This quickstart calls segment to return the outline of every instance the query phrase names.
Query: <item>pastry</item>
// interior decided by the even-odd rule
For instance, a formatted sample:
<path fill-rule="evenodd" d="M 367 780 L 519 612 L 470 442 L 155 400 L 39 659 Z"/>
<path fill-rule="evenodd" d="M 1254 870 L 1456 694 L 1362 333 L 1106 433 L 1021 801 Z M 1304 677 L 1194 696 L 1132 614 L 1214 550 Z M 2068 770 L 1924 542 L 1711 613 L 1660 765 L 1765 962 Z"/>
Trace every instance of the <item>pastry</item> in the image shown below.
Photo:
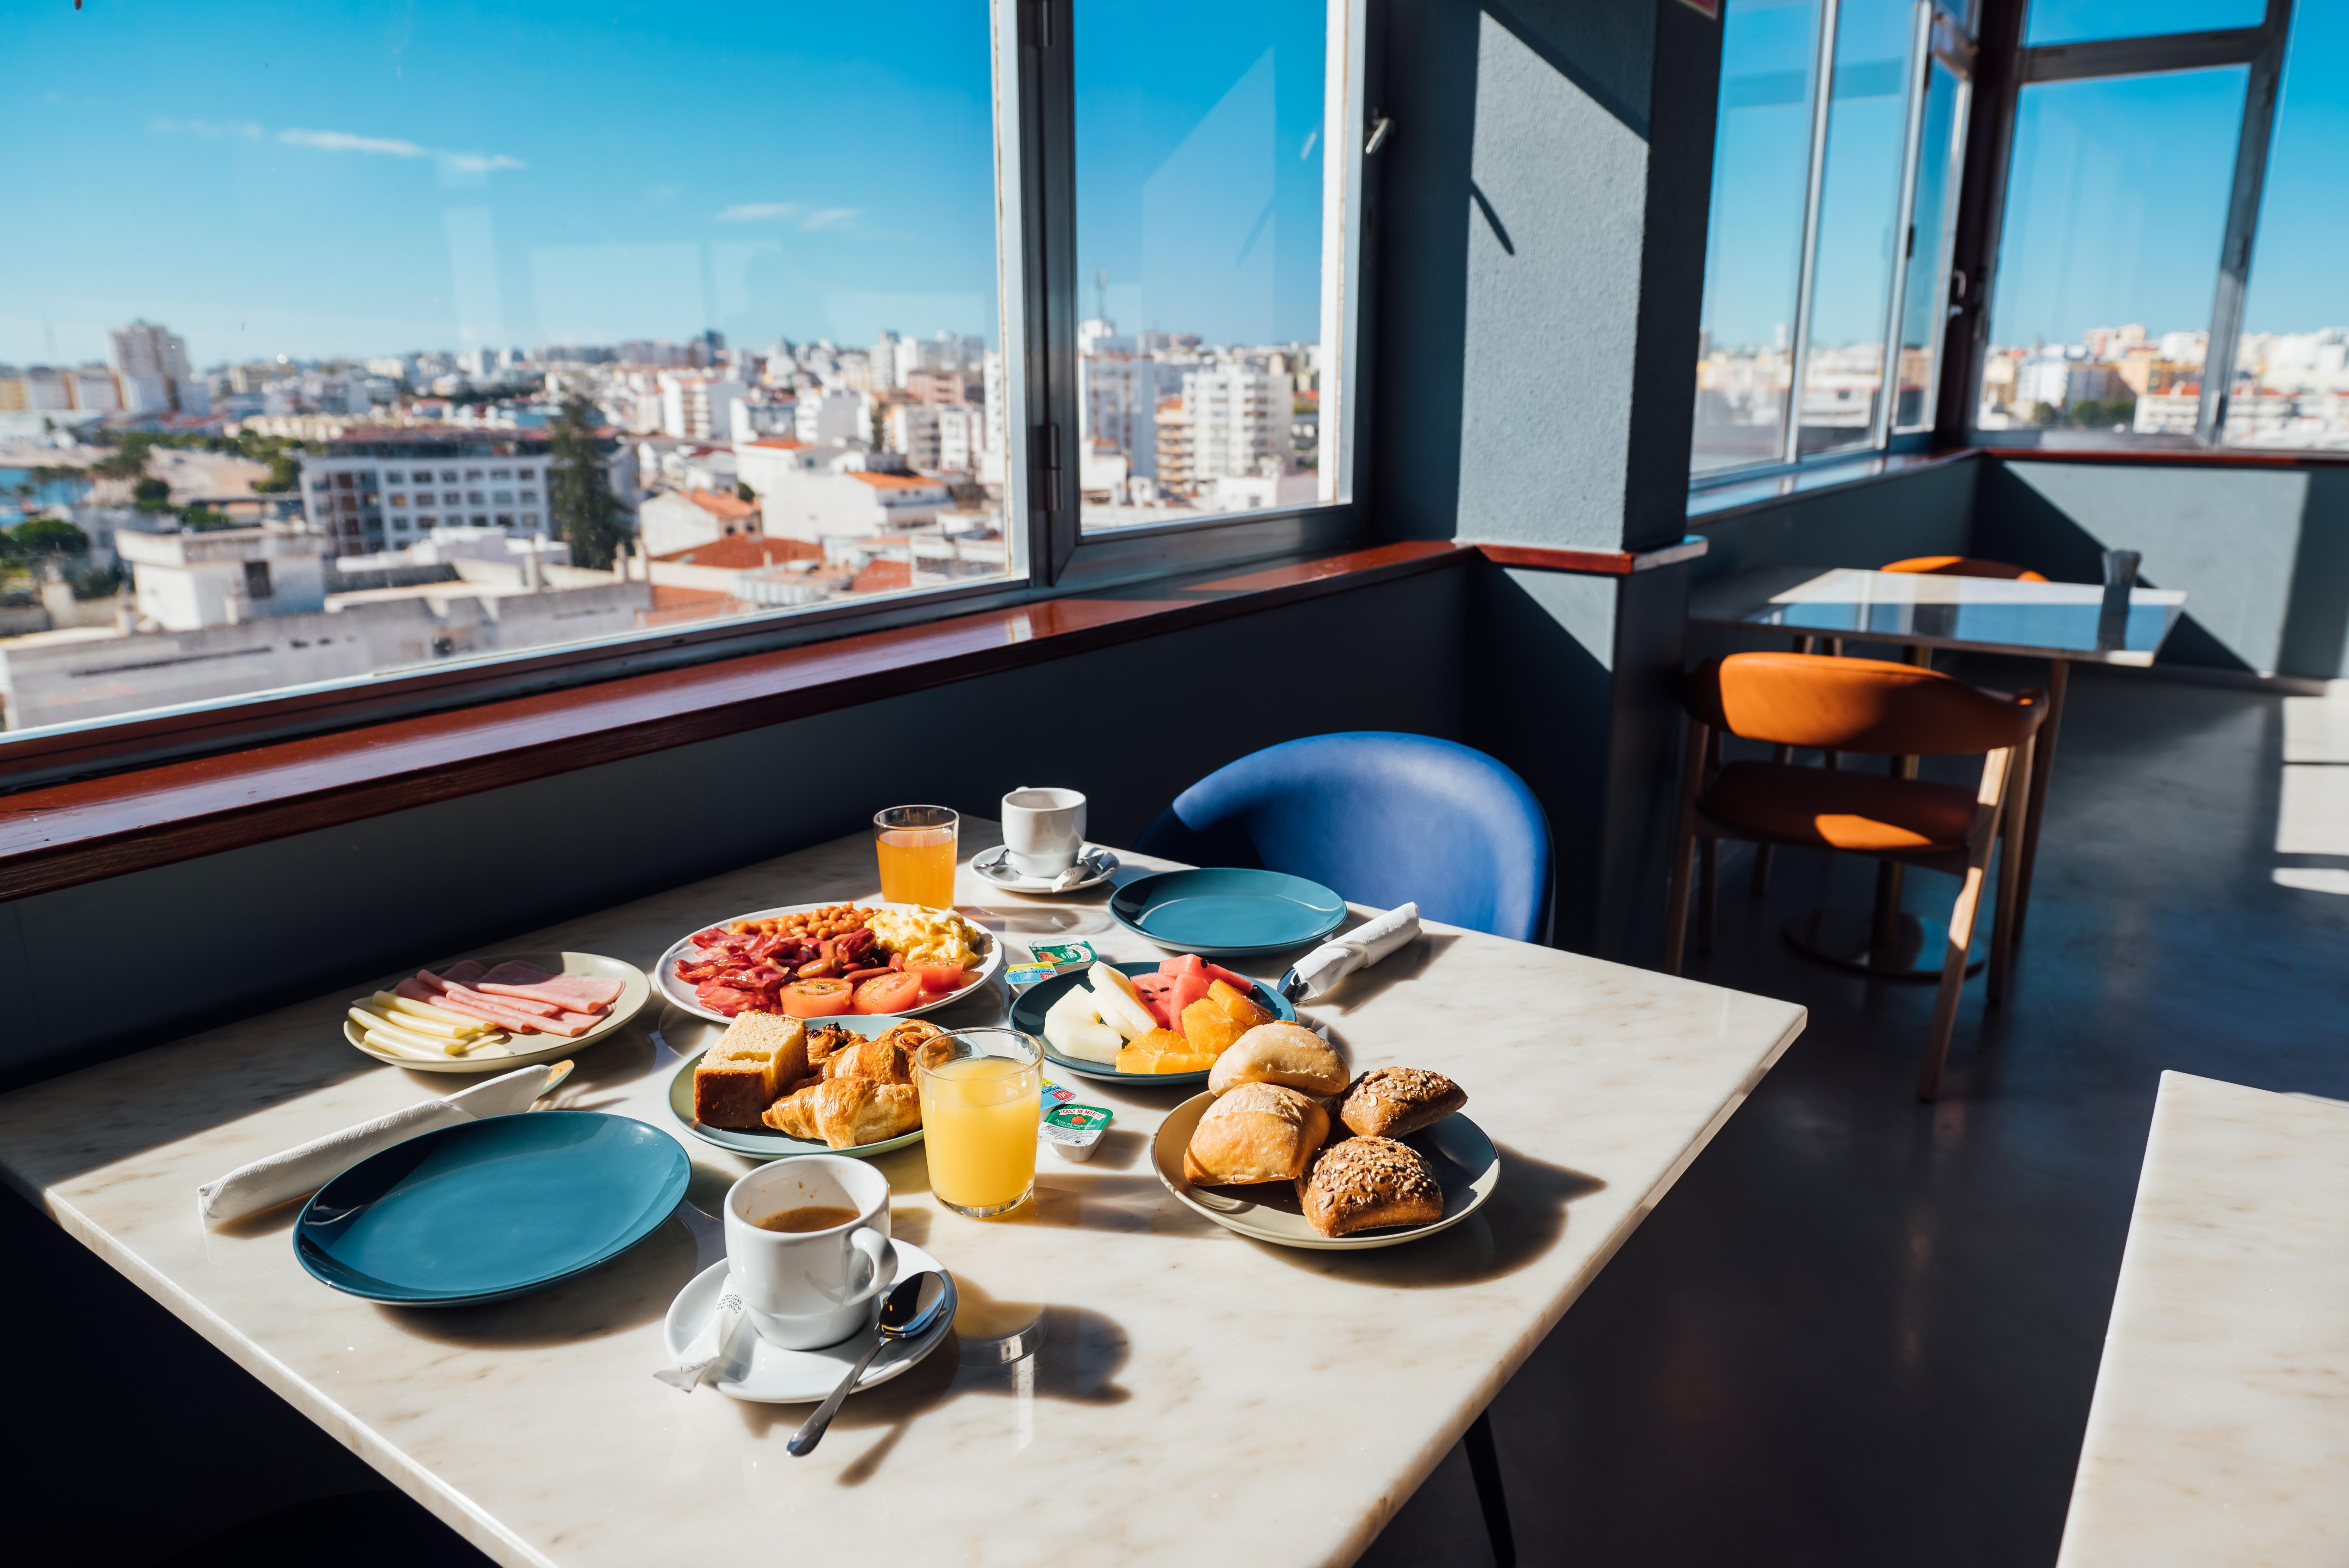
<path fill-rule="evenodd" d="M 912 1055 L 903 1045 L 885 1036 L 860 1039 L 829 1054 L 823 1064 L 822 1076 L 825 1078 L 862 1078 L 887 1083 L 913 1084 Z"/>
<path fill-rule="evenodd" d="M 767 1126 L 792 1137 L 842 1150 L 878 1142 L 917 1130 L 921 1124 L 919 1091 L 914 1085 L 854 1076 L 823 1078 L 773 1103 L 762 1116 Z"/>
<path fill-rule="evenodd" d="M 1184 1158 L 1185 1181 L 1196 1185 L 1243 1184 L 1299 1179 L 1327 1136 L 1330 1124 L 1327 1111 L 1316 1099 L 1291 1088 L 1270 1083 L 1245 1082 L 1215 1100 L 1203 1114 L 1189 1140 Z"/>
<path fill-rule="evenodd" d="M 1296 1182 L 1303 1215 L 1321 1235 L 1334 1237 L 1361 1231 L 1401 1225 L 1430 1223 L 1444 1217 L 1443 1191 L 1423 1156 L 1408 1145 L 1385 1137 L 1367 1136 L 1344 1140 L 1328 1147 Z"/>
<path fill-rule="evenodd" d="M 694 1072 L 694 1119 L 709 1127 L 756 1129 L 765 1109 L 807 1076 L 806 1030 L 802 1021 L 769 1014 L 746 1013 L 735 1018 L 719 1043 L 704 1055 Z"/>
<path fill-rule="evenodd" d="M 1427 1126 L 1461 1109 L 1467 1099 L 1464 1089 L 1447 1077 L 1431 1070 L 1401 1067 L 1381 1067 L 1356 1078 L 1338 1112 L 1340 1120 L 1352 1132 L 1366 1137 L 1399 1138 Z"/>
<path fill-rule="evenodd" d="M 1216 1059 L 1208 1082 L 1209 1093 L 1221 1097 L 1239 1084 L 1253 1082 L 1273 1083 L 1314 1095 L 1336 1095 L 1345 1090 L 1349 1078 L 1338 1053 L 1312 1030 L 1298 1024 L 1275 1022 L 1258 1025 L 1247 1030 Z"/>

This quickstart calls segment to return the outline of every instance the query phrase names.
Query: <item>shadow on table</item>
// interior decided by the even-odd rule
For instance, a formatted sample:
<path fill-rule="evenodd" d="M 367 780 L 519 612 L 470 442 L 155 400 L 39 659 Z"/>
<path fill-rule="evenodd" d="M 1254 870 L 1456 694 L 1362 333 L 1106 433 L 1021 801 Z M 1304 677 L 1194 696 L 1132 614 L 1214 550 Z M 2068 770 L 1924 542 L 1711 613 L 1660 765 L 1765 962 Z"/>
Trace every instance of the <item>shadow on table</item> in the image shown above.
<path fill-rule="evenodd" d="M 1012 1405 L 1008 1448 L 1024 1447 L 1033 1426 L 1028 1407 L 1043 1399 L 1094 1405 L 1118 1405 L 1132 1396 L 1114 1380 L 1130 1357 L 1130 1343 L 1121 1325 L 1092 1309 L 997 1298 L 960 1270 L 955 1275 L 960 1300 L 954 1331 L 919 1367 L 846 1403 L 833 1424 L 834 1433 L 881 1429 L 882 1435 L 836 1474 L 837 1485 L 858 1488 L 879 1474 L 896 1444 L 916 1419 L 963 1398 L 995 1398 Z M 781 1444 L 798 1429 L 810 1406 L 745 1404 L 739 1412 L 751 1436 Z"/>
<path fill-rule="evenodd" d="M 1340 1016 L 1349 1016 L 1371 1003 L 1393 985 L 1419 978 L 1446 948 L 1461 940 L 1457 934 L 1428 933 L 1372 967 L 1354 972 L 1329 992 L 1306 1004 L 1311 1007 L 1334 1009 Z"/>
<path fill-rule="evenodd" d="M 1499 1146 L 1502 1176 L 1491 1198 L 1478 1212 L 1436 1236 L 1384 1249 L 1349 1252 L 1300 1249 L 1252 1241 L 1258 1252 L 1298 1269 L 1383 1288 L 1437 1288 L 1489 1280 L 1515 1272 L 1549 1251 L 1565 1233 L 1571 1201 L 1604 1189 L 1599 1179 Z"/>

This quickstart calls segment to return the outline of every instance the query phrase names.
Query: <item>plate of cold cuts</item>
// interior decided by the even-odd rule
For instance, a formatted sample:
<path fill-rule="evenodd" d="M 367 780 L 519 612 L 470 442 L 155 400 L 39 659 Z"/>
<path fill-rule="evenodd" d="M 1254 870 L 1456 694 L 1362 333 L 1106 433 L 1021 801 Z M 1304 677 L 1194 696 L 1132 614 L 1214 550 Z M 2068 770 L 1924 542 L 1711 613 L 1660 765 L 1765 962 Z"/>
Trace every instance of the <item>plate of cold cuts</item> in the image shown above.
<path fill-rule="evenodd" d="M 717 922 L 678 941 L 662 956 L 653 972 L 664 998 L 688 1013 L 720 1025 L 743 1013 L 772 1013 L 814 1020 L 854 1014 L 901 1017 L 938 1008 L 978 992 L 1003 963 L 1003 945 L 990 932 L 950 910 L 877 901 L 867 903 L 802 904 L 759 911 Z"/>
<path fill-rule="evenodd" d="M 559 1058 L 602 1041 L 626 1026 L 649 1001 L 653 989 L 644 972 L 624 961 L 592 954 L 563 952 L 491 954 L 440 964 L 388 980 L 367 995 L 352 999 L 344 1016 L 344 1036 L 354 1047 L 382 1062 L 426 1072 L 491 1073 Z"/>

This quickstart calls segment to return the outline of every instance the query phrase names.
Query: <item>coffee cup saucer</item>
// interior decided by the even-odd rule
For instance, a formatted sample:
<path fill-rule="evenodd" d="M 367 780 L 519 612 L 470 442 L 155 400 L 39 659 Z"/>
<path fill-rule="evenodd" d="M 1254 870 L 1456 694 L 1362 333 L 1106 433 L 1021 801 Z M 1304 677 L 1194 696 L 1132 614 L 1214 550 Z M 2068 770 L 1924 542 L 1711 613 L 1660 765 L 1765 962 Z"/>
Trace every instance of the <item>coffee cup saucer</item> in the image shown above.
<path fill-rule="evenodd" d="M 810 1350 L 786 1349 L 755 1335 L 750 1367 L 740 1379 L 711 1378 L 709 1386 L 732 1398 L 755 1403 L 813 1403 L 827 1397 L 878 1335 L 872 1324 L 835 1345 Z M 926 1358 L 950 1332 L 958 1302 L 954 1277 L 926 1252 L 904 1241 L 893 1241 L 898 1281 L 926 1270 L 939 1273 L 946 1284 L 947 1305 L 936 1326 L 918 1339 L 887 1344 L 859 1379 L 854 1391 L 862 1392 L 899 1376 Z M 692 1279 L 674 1300 L 664 1323 L 665 1347 L 671 1360 L 678 1359 L 710 1318 L 727 1284 L 729 1264 L 722 1258 Z"/>
<path fill-rule="evenodd" d="M 991 884 L 1009 891 L 1032 894 L 1075 892 L 1097 886 L 1110 879 L 1120 867 L 1118 857 L 1103 847 L 1088 843 L 1080 847 L 1078 862 L 1087 873 L 1070 886 L 1056 888 L 1051 878 L 1030 877 L 1009 865 L 1007 847 L 999 845 L 978 855 L 970 863 L 970 869 Z"/>

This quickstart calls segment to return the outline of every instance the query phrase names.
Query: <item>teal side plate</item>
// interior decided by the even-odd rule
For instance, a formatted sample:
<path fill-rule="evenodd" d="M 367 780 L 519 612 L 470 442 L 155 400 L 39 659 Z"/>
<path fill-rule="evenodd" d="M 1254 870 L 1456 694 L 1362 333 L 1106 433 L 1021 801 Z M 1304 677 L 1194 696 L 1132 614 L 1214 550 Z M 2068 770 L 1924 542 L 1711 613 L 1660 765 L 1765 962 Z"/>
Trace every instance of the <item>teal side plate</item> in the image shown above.
<path fill-rule="evenodd" d="M 1085 982 L 1086 970 L 1072 970 L 1034 985 L 1015 998 L 1010 1013 L 1011 1026 L 1043 1041 L 1044 1014 L 1070 990 Z M 1207 1070 L 1165 1074 L 1124 1073 L 1109 1065 L 1061 1056 L 1044 1042 L 1044 1056 L 1052 1065 L 1090 1078 L 1130 1084 L 1138 1087 L 1173 1087 L 1203 1085 L 1210 1074 Z M 1251 980 L 1252 999 L 1281 1021 L 1296 1021 L 1295 1007 L 1264 982 Z M 1154 961 L 1116 963 L 1112 966 L 1129 976 L 1155 973 L 1160 966 Z"/>
<path fill-rule="evenodd" d="M 312 1276 L 338 1291 L 382 1303 L 416 1306 L 450 1306 L 495 1301 L 533 1292 L 613 1260 L 645 1239 L 673 1212 L 688 1183 L 690 1162 L 674 1138 L 638 1120 L 595 1112 L 550 1109 L 472 1121 L 427 1133 L 365 1159 L 332 1180 L 305 1204 L 292 1232 L 297 1261 Z"/>
<path fill-rule="evenodd" d="M 778 1131 L 724 1129 L 700 1123 L 693 1118 L 693 1078 L 695 1067 L 708 1051 L 698 1051 L 683 1062 L 671 1079 L 667 1101 L 673 1115 L 688 1132 L 708 1144 L 754 1159 L 770 1160 L 812 1154 L 834 1154 L 863 1159 L 908 1146 L 923 1139 L 920 1130 L 871 1144 L 834 1150 L 823 1143 L 792 1139 Z M 839 1024 L 871 1037 L 905 1020 L 900 1016 L 844 1015 L 809 1021 L 815 1025 Z"/>
<path fill-rule="evenodd" d="M 1263 870 L 1222 868 L 1169 872 L 1141 877 L 1120 887 L 1110 899 L 1110 912 L 1119 923 L 1163 947 L 1208 957 L 1247 956 L 1287 950 L 1319 941 L 1337 930 L 1348 914 L 1344 901 L 1330 889 L 1304 878 Z"/>

